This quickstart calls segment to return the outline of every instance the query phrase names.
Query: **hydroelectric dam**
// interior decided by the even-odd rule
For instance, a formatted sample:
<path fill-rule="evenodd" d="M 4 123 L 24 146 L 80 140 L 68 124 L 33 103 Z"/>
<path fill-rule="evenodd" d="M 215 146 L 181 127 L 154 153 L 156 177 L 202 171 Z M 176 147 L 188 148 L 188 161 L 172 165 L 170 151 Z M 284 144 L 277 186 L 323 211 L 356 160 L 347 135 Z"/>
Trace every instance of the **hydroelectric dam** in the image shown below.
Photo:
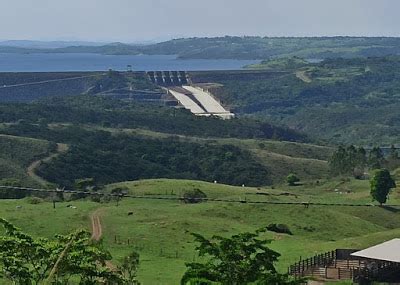
<path fill-rule="evenodd" d="M 232 119 L 235 115 L 225 108 L 215 96 L 208 90 L 194 84 L 193 85 L 187 72 L 183 71 L 148 71 L 147 75 L 151 81 L 161 87 L 171 96 L 176 99 L 180 106 L 191 111 L 194 114 L 198 116 L 215 116 L 224 119 Z"/>

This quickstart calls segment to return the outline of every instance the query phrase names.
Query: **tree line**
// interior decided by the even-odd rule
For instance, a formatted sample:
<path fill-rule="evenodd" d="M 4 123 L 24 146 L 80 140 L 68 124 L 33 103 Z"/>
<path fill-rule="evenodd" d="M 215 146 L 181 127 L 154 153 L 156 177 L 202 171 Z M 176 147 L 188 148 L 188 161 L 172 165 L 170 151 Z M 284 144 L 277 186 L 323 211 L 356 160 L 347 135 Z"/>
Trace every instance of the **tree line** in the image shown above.
<path fill-rule="evenodd" d="M 329 161 L 330 168 L 333 175 L 352 175 L 356 178 L 362 178 L 366 170 L 370 169 L 371 170 L 384 168 L 395 169 L 400 166 L 400 158 L 397 149 L 392 145 L 387 156 L 380 147 L 374 147 L 369 151 L 362 147 L 356 147 L 351 145 L 347 147 L 339 146 L 338 148 L 333 154 Z"/>

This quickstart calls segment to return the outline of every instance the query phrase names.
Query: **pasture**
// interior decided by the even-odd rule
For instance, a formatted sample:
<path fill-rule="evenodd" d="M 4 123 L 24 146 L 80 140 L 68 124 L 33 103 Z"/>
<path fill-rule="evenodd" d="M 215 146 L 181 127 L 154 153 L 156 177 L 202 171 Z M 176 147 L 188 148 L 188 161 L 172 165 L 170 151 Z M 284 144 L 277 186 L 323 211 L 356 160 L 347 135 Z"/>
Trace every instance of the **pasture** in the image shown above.
<path fill-rule="evenodd" d="M 141 262 L 139 277 L 143 284 L 177 284 L 185 269 L 185 263 L 198 259 L 190 232 L 200 233 L 208 238 L 214 235 L 228 236 L 236 233 L 254 230 L 272 223 L 286 224 L 294 235 L 289 235 L 267 232 L 264 237 L 273 240 L 270 247 L 281 253 L 282 257 L 277 265 L 280 271 L 285 272 L 287 266 L 303 257 L 338 248 L 361 248 L 396 237 L 400 236 L 400 212 L 392 207 L 377 207 L 316 206 L 311 205 L 307 208 L 302 205 L 283 205 L 240 203 L 237 201 L 261 201 L 272 202 L 295 201 L 328 201 L 334 203 L 372 203 L 368 198 L 368 182 L 352 180 L 346 182 L 334 181 L 320 182 L 320 185 L 306 185 L 291 187 L 282 185 L 274 189 L 268 188 L 259 188 L 237 187 L 194 181 L 161 179 L 119 183 L 107 186 L 108 192 L 117 187 L 125 187 L 131 195 L 148 197 L 144 199 L 123 198 L 118 207 L 115 201 L 100 204 L 89 201 L 59 202 L 54 210 L 51 203 L 45 202 L 35 205 L 29 204 L 27 200 L 1 200 L 0 216 L 10 220 L 19 227 L 36 236 L 52 237 L 57 233 L 66 233 L 78 228 L 90 229 L 90 214 L 99 209 L 103 231 L 103 239 L 106 247 L 113 254 L 113 263 L 117 264 L 133 249 L 141 254 Z M 179 198 L 185 191 L 196 188 L 206 193 L 208 198 L 229 200 L 233 202 L 206 202 L 195 204 L 186 204 L 178 200 L 159 200 L 153 199 L 160 197 Z M 395 190 L 389 203 L 397 203 L 399 199 L 399 191 Z M 351 193 L 341 194 L 335 189 L 352 189 Z M 68 208 L 71 203 L 76 209 Z"/>

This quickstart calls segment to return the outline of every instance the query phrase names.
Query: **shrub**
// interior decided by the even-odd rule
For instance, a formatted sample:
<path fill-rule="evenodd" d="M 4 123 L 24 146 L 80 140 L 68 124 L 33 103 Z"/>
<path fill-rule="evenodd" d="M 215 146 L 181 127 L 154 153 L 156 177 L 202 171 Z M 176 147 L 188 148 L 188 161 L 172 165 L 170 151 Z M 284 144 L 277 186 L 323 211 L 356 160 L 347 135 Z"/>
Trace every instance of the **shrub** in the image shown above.
<path fill-rule="evenodd" d="M 207 198 L 207 195 L 199 189 L 197 188 L 196 188 L 192 190 L 186 190 L 183 194 L 183 201 L 188 204 L 191 204 L 203 202 L 203 199 Z"/>
<path fill-rule="evenodd" d="M 39 204 L 43 202 L 43 199 L 38 197 L 28 197 L 27 199 L 27 203 L 30 204 L 34 205 Z"/>
<path fill-rule="evenodd" d="M 282 233 L 286 234 L 293 235 L 288 226 L 284 224 L 276 224 L 274 223 L 267 226 L 267 230 L 270 231 L 278 233 Z"/>
<path fill-rule="evenodd" d="M 287 182 L 289 186 L 293 186 L 298 182 L 301 180 L 294 174 L 289 174 L 287 177 Z"/>

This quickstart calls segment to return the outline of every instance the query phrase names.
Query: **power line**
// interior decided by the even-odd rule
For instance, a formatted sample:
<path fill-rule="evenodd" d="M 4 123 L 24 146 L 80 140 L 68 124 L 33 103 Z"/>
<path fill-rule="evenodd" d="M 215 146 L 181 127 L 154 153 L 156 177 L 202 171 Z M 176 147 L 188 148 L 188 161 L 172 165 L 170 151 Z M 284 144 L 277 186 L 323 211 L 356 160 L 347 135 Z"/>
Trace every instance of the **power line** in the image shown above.
<path fill-rule="evenodd" d="M 102 76 L 106 75 L 106 73 L 103 73 L 99 74 L 91 75 L 76 77 L 66 78 L 49 80 L 34 82 L 17 84 L 7 85 L 0 86 L 0 89 L 12 88 L 17 87 L 21 87 L 26 86 L 43 84 L 55 82 L 65 81 L 81 79 L 85 78 L 89 78 L 93 77 Z"/>
<path fill-rule="evenodd" d="M 86 196 L 107 196 L 121 198 L 141 199 L 152 200 L 186 201 L 188 198 L 183 197 L 177 197 L 155 196 L 145 196 L 133 195 L 121 193 L 106 193 L 83 191 L 72 190 L 58 189 L 44 189 L 24 187 L 4 186 L 0 186 L 0 189 L 16 190 L 23 191 L 45 193 L 56 193 L 77 194 Z M 356 207 L 375 207 L 380 205 L 370 204 L 360 204 L 338 203 L 305 202 L 294 202 L 264 201 L 238 200 L 232 200 L 217 198 L 191 198 L 189 199 L 198 202 L 208 202 L 229 203 L 252 204 L 282 205 L 299 205 L 308 207 L 309 206 L 333 206 Z M 392 207 L 400 207 L 400 205 L 385 205 Z"/>

